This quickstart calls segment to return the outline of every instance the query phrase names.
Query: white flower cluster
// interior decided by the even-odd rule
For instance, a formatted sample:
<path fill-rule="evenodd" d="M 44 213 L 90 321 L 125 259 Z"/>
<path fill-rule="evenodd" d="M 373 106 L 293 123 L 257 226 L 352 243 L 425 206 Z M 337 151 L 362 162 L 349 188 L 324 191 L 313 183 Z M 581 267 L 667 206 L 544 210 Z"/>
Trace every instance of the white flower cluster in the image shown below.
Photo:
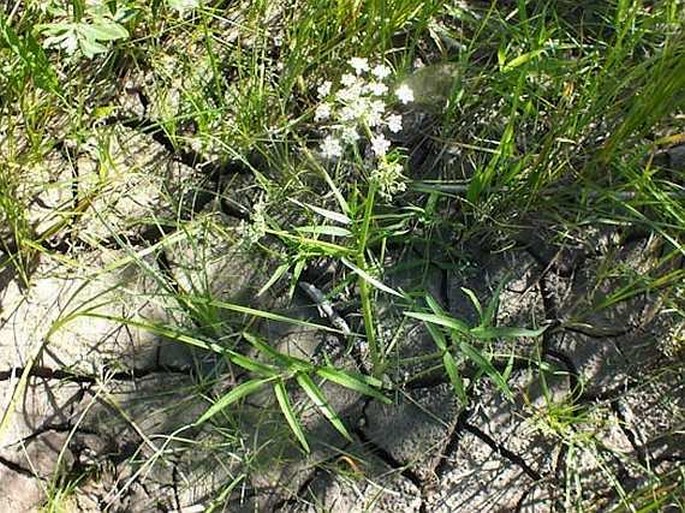
<path fill-rule="evenodd" d="M 314 121 L 328 123 L 332 133 L 325 137 L 320 147 L 323 158 L 332 159 L 341 157 L 344 152 L 344 147 L 355 143 L 363 137 L 368 137 L 374 154 L 380 158 L 386 155 L 391 144 L 384 134 L 383 129 L 396 133 L 402 131 L 402 116 L 387 112 L 386 100 L 389 94 L 389 88 L 385 81 L 391 76 L 390 68 L 382 64 L 372 66 L 366 58 L 353 57 L 349 62 L 352 72 L 344 74 L 341 78 L 339 88 L 333 95 L 332 90 L 333 84 L 328 80 L 318 87 L 318 95 L 322 102 L 315 111 Z M 394 91 L 396 98 L 405 105 L 413 100 L 413 92 L 408 86 L 402 85 Z"/>
<path fill-rule="evenodd" d="M 260 239 L 266 234 L 267 224 L 265 215 L 266 205 L 266 198 L 263 196 L 254 204 L 252 213 L 249 222 L 241 221 L 238 227 L 238 233 L 242 239 L 242 243 L 245 247 L 249 247 L 259 242 Z"/>
<path fill-rule="evenodd" d="M 320 152 L 325 159 L 337 159 L 342 157 L 345 151 L 345 147 L 356 143 L 361 139 L 366 139 L 377 162 L 375 168 L 368 177 L 377 185 L 380 196 L 389 201 L 396 194 L 405 190 L 403 167 L 396 152 L 389 153 L 391 142 L 386 136 L 387 132 L 397 133 L 403 130 L 402 116 L 388 111 L 387 101 L 392 96 L 387 82 L 392 73 L 390 68 L 382 64 L 373 65 L 365 58 L 354 57 L 348 61 L 352 71 L 342 75 L 338 90 L 333 92 L 333 82 L 327 81 L 320 85 L 317 92 L 321 101 L 315 112 L 314 118 L 316 122 L 326 123 L 330 131 L 321 143 Z M 407 104 L 414 100 L 413 91 L 405 83 L 394 90 L 394 96 L 400 103 Z"/>

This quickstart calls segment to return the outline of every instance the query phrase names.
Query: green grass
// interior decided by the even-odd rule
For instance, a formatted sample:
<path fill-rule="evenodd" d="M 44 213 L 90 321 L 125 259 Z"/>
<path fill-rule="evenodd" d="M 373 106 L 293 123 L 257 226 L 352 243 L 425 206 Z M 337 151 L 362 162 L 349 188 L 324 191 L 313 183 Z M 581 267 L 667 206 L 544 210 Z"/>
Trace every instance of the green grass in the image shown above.
<path fill-rule="evenodd" d="M 103 272 L 134 265 L 161 287 L 160 301 L 172 300 L 176 326 L 113 318 L 210 353 L 239 370 L 239 384 L 222 395 L 211 394 L 212 383 L 203 383 L 196 392 L 208 408 L 196 423 L 230 435 L 233 450 L 245 441 L 233 412 L 252 395 L 268 392 L 282 442 L 310 451 L 305 416 L 312 406 L 345 438 L 351 437 L 342 417 L 327 401 L 329 383 L 384 400 L 395 392 L 393 378 L 420 360 L 424 372 L 444 372 L 461 402 L 468 403 L 475 381 L 489 379 L 510 398 L 509 378 L 514 362 L 535 362 L 534 354 L 498 354 L 493 341 L 540 340 L 541 326 L 495 326 L 499 288 L 488 299 L 464 288 L 478 319 L 474 325 L 447 312 L 424 290 L 394 288 L 392 270 L 421 255 L 416 267 L 426 274 L 434 255 L 450 270 L 468 265 L 459 249 L 476 243 L 494 253 L 519 244 L 523 233 L 539 231 L 559 247 L 575 244 L 593 230 L 614 230 L 623 242 L 641 233 L 653 237 L 653 251 L 640 268 L 617 264 L 610 255 L 593 270 L 586 297 L 562 327 L 584 325 L 591 316 L 642 295 L 658 298 L 658 310 L 683 318 L 685 201 L 683 170 L 658 166 L 658 156 L 685 139 L 685 14 L 676 0 L 595 2 L 448 2 L 405 0 L 314 0 L 303 2 L 204 2 L 196 9 L 179 13 L 172 2 L 111 2 L 99 10 L 75 0 L 55 10 L 43 2 L 15 3 L 0 15 L 0 270 L 13 274 L 28 288 L 40 259 L 74 260 L 53 244 L 65 238 L 95 251 L 107 242 L 103 236 L 79 232 L 79 224 L 114 187 L 116 163 L 111 151 L 122 123 L 140 128 L 190 165 L 195 153 L 227 181 L 212 185 L 213 177 L 205 177 L 215 205 L 224 201 L 238 208 L 244 220 L 228 220 L 209 208 L 191 214 L 170 187 L 166 208 L 146 219 L 122 218 L 123 226 L 163 227 L 149 250 L 132 247 L 121 233 L 109 234 L 125 255 Z M 406 107 L 391 97 L 387 109 L 404 113 L 405 127 L 387 157 L 377 160 L 363 144 L 336 161 L 321 159 L 318 146 L 329 132 L 316 118 L 317 90 L 328 79 L 337 87 L 351 57 L 364 57 L 393 70 L 388 85 L 410 84 L 416 101 Z M 329 299 L 346 298 L 356 313 L 351 332 L 342 334 L 348 353 L 362 351 L 367 374 L 289 354 L 259 334 L 259 325 L 272 321 L 294 327 L 342 333 L 325 319 L 304 320 L 286 314 L 263 298 L 294 295 L 297 282 L 321 261 L 337 268 Z M 255 302 L 219 295 L 205 274 L 176 281 L 147 258 L 183 239 L 201 269 L 211 264 L 198 240 L 221 240 L 240 254 L 266 263 L 253 286 Z M 424 322 L 434 344 L 430 352 L 402 360 L 397 342 L 401 329 L 389 334 L 382 321 L 389 303 L 406 322 Z M 621 491 L 624 511 L 649 511 L 683 488 L 682 473 L 673 472 L 642 489 Z M 574 423 L 584 414 L 571 405 L 555 404 L 546 422 L 572 445 Z M 34 198 L 44 187 L 69 193 L 37 219 Z M 46 38 L 65 34 L 72 30 L 79 50 L 71 54 Z M 216 504 L 228 497 L 258 463 L 249 463 Z M 94 156 L 96 178 L 87 178 L 80 159 Z M 406 178 L 379 174 L 399 164 Z M 68 315 L 101 315 L 86 306 Z M 362 140 L 371 137 L 374 127 L 362 123 Z"/>

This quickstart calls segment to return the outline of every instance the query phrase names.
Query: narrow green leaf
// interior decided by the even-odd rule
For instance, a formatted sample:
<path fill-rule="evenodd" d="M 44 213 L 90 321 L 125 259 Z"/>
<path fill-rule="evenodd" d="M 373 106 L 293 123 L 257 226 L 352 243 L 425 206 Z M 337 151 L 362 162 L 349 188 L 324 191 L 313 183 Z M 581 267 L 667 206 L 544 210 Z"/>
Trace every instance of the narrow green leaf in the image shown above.
<path fill-rule="evenodd" d="M 503 392 L 509 399 L 513 399 L 513 395 L 506 381 L 501 374 L 497 371 L 489 360 L 479 351 L 477 349 L 466 342 L 462 341 L 459 345 L 460 351 L 475 363 L 477 367 L 487 374 L 495 383 L 502 393 Z"/>
<path fill-rule="evenodd" d="M 505 381 L 505 382 L 509 380 L 513 371 L 514 365 L 515 354 L 512 352 L 507 362 L 507 366 L 505 368 L 503 374 L 502 372 L 502 376 Z M 543 376 L 543 380 L 544 382 L 544 378 Z"/>
<path fill-rule="evenodd" d="M 438 329 L 435 324 L 426 321 L 425 325 L 427 330 L 438 347 L 441 351 L 446 351 L 448 344 L 443 332 Z"/>
<path fill-rule="evenodd" d="M 487 306 L 483 315 L 481 315 L 481 326 L 492 326 L 494 323 L 495 317 L 497 313 L 499 305 L 499 299 L 503 288 L 507 280 L 503 279 L 499 283 L 490 300 Z"/>
<path fill-rule="evenodd" d="M 468 334 L 470 330 L 468 326 L 463 322 L 446 315 L 440 315 L 417 312 L 404 312 L 404 315 L 421 320 L 446 327 L 454 330 L 462 334 Z"/>
<path fill-rule="evenodd" d="M 90 311 L 86 311 L 79 314 L 80 316 L 98 318 L 122 323 L 129 326 L 138 327 L 157 335 L 184 344 L 221 354 L 228 358 L 237 365 L 247 370 L 266 376 L 275 376 L 279 370 L 274 367 L 257 361 L 213 342 L 209 342 L 191 335 L 180 330 L 147 322 L 133 320 L 118 316 L 114 316 Z"/>
<path fill-rule="evenodd" d="M 248 332 L 243 332 L 242 335 L 256 349 L 262 353 L 272 358 L 283 366 L 292 371 L 309 371 L 313 368 L 312 364 L 304 360 L 280 352 L 265 342 L 260 338 Z"/>
<path fill-rule="evenodd" d="M 208 305 L 226 310 L 253 316 L 273 321 L 281 322 L 298 326 L 306 327 L 331 332 L 340 333 L 340 331 L 329 326 L 314 323 L 269 312 L 231 303 L 227 303 L 222 301 L 193 297 L 193 301 L 204 302 Z"/>
<path fill-rule="evenodd" d="M 214 403 L 196 422 L 196 424 L 202 424 L 218 413 L 237 401 L 250 394 L 255 392 L 274 378 L 266 378 L 264 379 L 252 379 L 237 386 Z"/>
<path fill-rule="evenodd" d="M 464 287 L 460 287 L 463 292 L 468 296 L 470 300 L 477 312 L 479 319 L 483 319 L 483 310 L 480 302 L 475 294 L 471 289 Z"/>
<path fill-rule="evenodd" d="M 504 66 L 506 61 L 506 49 L 502 47 L 500 47 L 497 52 L 498 64 L 501 70 Z"/>
<path fill-rule="evenodd" d="M 434 314 L 439 315 L 444 315 L 442 316 L 448 315 L 439 303 L 435 299 L 431 294 L 427 294 L 425 298 L 427 304 Z"/>
<path fill-rule="evenodd" d="M 350 218 L 344 214 L 334 211 L 315 206 L 307 203 L 303 203 L 291 198 L 292 202 L 300 206 L 305 207 L 322 216 L 334 222 L 345 225 L 351 224 Z"/>
<path fill-rule="evenodd" d="M 297 235 L 284 231 L 266 229 L 266 232 L 274 235 L 283 239 L 288 239 L 304 246 L 315 248 L 325 254 L 337 256 L 341 255 L 350 254 L 354 251 L 350 248 L 346 247 L 326 241 L 309 238 L 302 235 Z"/>
<path fill-rule="evenodd" d="M 539 337 L 547 328 L 547 326 L 536 329 L 531 329 L 512 327 L 492 327 L 478 326 L 470 330 L 471 334 L 475 337 L 481 340 L 502 339 L 522 337 Z"/>
<path fill-rule="evenodd" d="M 310 449 L 301 425 L 291 405 L 284 382 L 279 380 L 274 383 L 274 392 L 280 408 L 286 419 L 291 430 L 307 453 L 309 453 Z"/>
<path fill-rule="evenodd" d="M 236 365 L 249 371 L 267 377 L 272 377 L 278 374 L 278 368 L 264 364 L 253 359 L 236 352 L 230 351 L 228 355 L 229 360 Z"/>
<path fill-rule="evenodd" d="M 517 57 L 516 57 L 507 63 L 502 66 L 502 72 L 506 73 L 530 61 L 544 53 L 545 49 L 544 48 L 525 53 Z"/>
<path fill-rule="evenodd" d="M 269 289 L 286 273 L 290 266 L 290 263 L 284 263 L 279 266 L 274 272 L 272 276 L 258 292 L 256 297 L 259 297 L 265 293 Z"/>
<path fill-rule="evenodd" d="M 390 294 L 401 298 L 405 298 L 404 295 L 387 286 L 367 273 L 367 272 L 356 266 L 349 261 L 343 257 L 342 263 L 349 268 L 367 282 L 378 289 Z"/>
<path fill-rule="evenodd" d="M 307 233 L 321 235 L 325 235 L 341 237 L 347 237 L 351 235 L 351 233 L 348 229 L 340 227 L 324 225 L 313 225 L 311 226 L 303 226 L 294 228 L 296 231 L 302 233 Z"/>
<path fill-rule="evenodd" d="M 456 361 L 450 352 L 446 351 L 443 355 L 443 364 L 456 394 L 460 401 L 464 404 L 468 402 L 463 381 L 459 373 Z"/>
<path fill-rule="evenodd" d="M 368 383 L 369 380 L 363 379 L 362 375 L 355 375 L 354 373 L 341 371 L 331 367 L 323 367 L 316 371 L 318 375 L 326 379 L 344 387 L 375 398 L 384 403 L 390 404 L 391 400 L 381 393 L 374 387 L 380 387 L 383 383 L 376 378 L 372 378 L 375 383 L 373 386 Z"/>
<path fill-rule="evenodd" d="M 343 437 L 352 442 L 351 437 L 344 425 L 342 421 L 337 414 L 331 407 L 327 401 L 323 393 L 320 389 L 307 374 L 300 373 L 295 376 L 298 383 L 310 399 L 314 404 Z"/>

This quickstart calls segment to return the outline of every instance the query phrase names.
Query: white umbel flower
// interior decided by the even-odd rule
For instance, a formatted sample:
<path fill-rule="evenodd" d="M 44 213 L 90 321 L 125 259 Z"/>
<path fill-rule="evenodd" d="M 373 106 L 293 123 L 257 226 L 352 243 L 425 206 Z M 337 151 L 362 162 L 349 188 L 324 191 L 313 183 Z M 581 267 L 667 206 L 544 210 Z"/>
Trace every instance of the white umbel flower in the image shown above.
<path fill-rule="evenodd" d="M 347 87 L 351 86 L 357 82 L 357 77 L 349 73 L 346 73 L 341 76 L 341 84 Z"/>
<path fill-rule="evenodd" d="M 386 124 L 390 132 L 397 133 L 402 131 L 403 125 L 403 120 L 401 115 L 391 114 L 386 118 Z"/>
<path fill-rule="evenodd" d="M 323 98 L 327 97 L 330 93 L 331 88 L 332 86 L 332 82 L 330 81 L 325 81 L 318 87 L 317 91 L 319 98 Z"/>
<path fill-rule="evenodd" d="M 343 142 L 347 144 L 352 144 L 356 142 L 361 138 L 359 134 L 354 126 L 344 126 L 340 133 L 340 137 Z"/>
<path fill-rule="evenodd" d="M 364 72 L 369 71 L 370 67 L 369 66 L 368 59 L 364 58 L 354 57 L 349 60 L 350 66 L 354 69 L 356 74 L 360 75 Z"/>
<path fill-rule="evenodd" d="M 330 104 L 326 103 L 321 103 L 316 109 L 314 118 L 316 122 L 330 119 L 331 114 L 331 108 Z"/>
<path fill-rule="evenodd" d="M 401 103 L 406 104 L 414 101 L 414 94 L 411 88 L 407 84 L 403 84 L 396 89 L 395 93 L 396 97 L 400 100 Z"/>
<path fill-rule="evenodd" d="M 321 145 L 321 152 L 324 158 L 331 159 L 337 158 L 341 156 L 343 150 L 339 140 L 329 135 L 323 141 Z"/>
<path fill-rule="evenodd" d="M 372 94 L 376 96 L 382 96 L 388 91 L 388 87 L 383 83 L 374 81 L 367 85 L 367 90 Z"/>
<path fill-rule="evenodd" d="M 385 111 L 385 103 L 380 100 L 372 100 L 368 105 L 366 109 L 365 116 L 366 122 L 370 127 L 374 127 L 380 125 L 382 121 L 382 117 Z"/>
<path fill-rule="evenodd" d="M 389 140 L 388 141 L 382 133 L 371 138 L 371 142 L 372 150 L 377 157 L 382 157 L 386 155 L 389 148 L 391 144 Z"/>
<path fill-rule="evenodd" d="M 391 73 L 390 67 L 380 64 L 378 65 L 377 65 L 373 68 L 372 73 L 377 79 L 382 80 L 383 80 L 388 77 Z"/>

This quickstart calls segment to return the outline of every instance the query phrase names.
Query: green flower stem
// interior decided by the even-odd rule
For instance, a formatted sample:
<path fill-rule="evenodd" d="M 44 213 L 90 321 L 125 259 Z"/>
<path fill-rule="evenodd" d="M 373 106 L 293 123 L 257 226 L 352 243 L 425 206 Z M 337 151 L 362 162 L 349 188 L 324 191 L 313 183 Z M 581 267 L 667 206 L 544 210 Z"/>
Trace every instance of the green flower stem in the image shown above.
<path fill-rule="evenodd" d="M 373 375 L 377 377 L 382 373 L 381 362 L 381 356 L 377 342 L 373 317 L 372 292 L 367 281 L 363 277 L 359 276 L 359 286 L 365 332 L 372 362 L 372 367 Z M 358 240 L 357 265 L 360 269 L 365 270 L 367 269 L 365 257 L 366 246 L 367 246 L 376 190 L 376 184 L 371 181 L 365 203 L 364 215 Z"/>

